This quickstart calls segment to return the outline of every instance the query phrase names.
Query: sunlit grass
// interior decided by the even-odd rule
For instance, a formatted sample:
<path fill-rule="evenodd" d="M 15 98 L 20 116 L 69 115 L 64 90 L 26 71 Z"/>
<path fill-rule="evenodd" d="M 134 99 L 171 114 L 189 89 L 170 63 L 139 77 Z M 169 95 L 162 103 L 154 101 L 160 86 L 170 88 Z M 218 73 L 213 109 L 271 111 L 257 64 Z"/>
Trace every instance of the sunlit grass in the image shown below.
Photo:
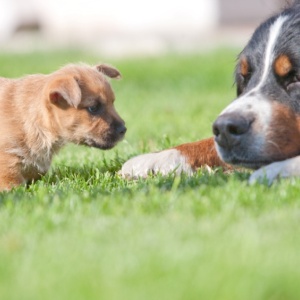
<path fill-rule="evenodd" d="M 237 51 L 221 49 L 210 54 L 184 56 L 172 55 L 155 58 L 108 60 L 77 52 L 39 53 L 24 55 L 0 55 L 0 75 L 10 77 L 17 77 L 31 73 L 48 73 L 69 62 L 84 61 L 93 64 L 103 61 L 109 62 L 119 68 L 123 75 L 122 81 L 112 81 L 116 96 L 117 109 L 126 122 L 128 129 L 127 138 L 114 149 L 106 152 L 72 145 L 66 147 L 55 157 L 51 171 L 41 180 L 27 187 L 20 187 L 10 192 L 0 193 L 0 299 L 18 300 L 63 299 L 196 299 L 220 299 L 224 300 L 257 299 L 300 299 L 300 236 L 298 230 L 300 223 L 300 180 L 295 179 L 279 182 L 271 187 L 263 185 L 247 186 L 248 172 L 234 172 L 226 175 L 219 169 L 210 174 L 204 168 L 192 177 L 153 177 L 146 180 L 128 181 L 121 178 L 116 174 L 125 160 L 134 155 L 144 152 L 160 150 L 181 143 L 200 139 L 211 135 L 211 124 L 220 111 L 235 97 L 232 74 Z"/>

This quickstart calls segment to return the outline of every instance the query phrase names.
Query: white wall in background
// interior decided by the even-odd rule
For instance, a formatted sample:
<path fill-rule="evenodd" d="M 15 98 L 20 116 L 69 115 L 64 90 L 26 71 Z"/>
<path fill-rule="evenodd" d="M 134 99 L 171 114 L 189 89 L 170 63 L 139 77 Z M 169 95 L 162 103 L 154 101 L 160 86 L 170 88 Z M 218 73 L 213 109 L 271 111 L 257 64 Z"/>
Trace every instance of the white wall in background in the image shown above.
<path fill-rule="evenodd" d="M 183 1 L 169 0 L 153 0 L 149 1 L 127 0 L 0 0 L 0 39 L 10 34 L 14 26 L 16 26 L 24 20 L 27 21 L 34 18 L 39 20 L 45 33 L 56 39 L 82 39 L 92 38 L 96 34 L 123 34 L 128 35 L 151 34 L 175 34 L 190 31 L 195 32 L 208 30 L 217 24 L 217 0 L 187 0 Z"/>

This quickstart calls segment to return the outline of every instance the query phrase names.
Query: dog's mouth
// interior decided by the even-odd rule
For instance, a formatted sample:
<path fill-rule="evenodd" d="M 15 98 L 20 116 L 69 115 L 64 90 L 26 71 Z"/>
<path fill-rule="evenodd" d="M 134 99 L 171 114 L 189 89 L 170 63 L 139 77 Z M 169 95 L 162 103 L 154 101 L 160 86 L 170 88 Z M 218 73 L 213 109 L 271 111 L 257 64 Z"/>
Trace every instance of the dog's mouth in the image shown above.
<path fill-rule="evenodd" d="M 268 160 L 250 160 L 244 159 L 233 158 L 229 159 L 223 160 L 227 163 L 238 166 L 250 169 L 258 169 L 269 164 L 273 162 L 274 161 Z"/>
<path fill-rule="evenodd" d="M 111 149 L 115 146 L 117 142 L 113 143 L 110 143 L 102 144 L 92 141 L 93 142 L 86 143 L 86 145 L 92 147 L 103 150 L 107 150 Z"/>
<path fill-rule="evenodd" d="M 221 159 L 225 162 L 229 164 L 238 166 L 250 169 L 257 169 L 267 165 L 275 161 L 269 158 L 262 157 L 259 155 L 250 155 L 244 152 L 242 156 L 238 153 L 233 152 L 235 151 L 227 151 L 222 148 L 222 147 L 218 146 L 217 151 Z"/>
<path fill-rule="evenodd" d="M 113 148 L 118 142 L 122 140 L 124 136 L 120 136 L 117 138 L 102 138 L 101 141 L 91 138 L 87 138 L 81 143 L 87 146 L 92 147 L 103 150 L 108 150 Z"/>
<path fill-rule="evenodd" d="M 217 150 L 218 154 L 223 161 L 229 164 L 238 166 L 250 169 L 258 169 L 264 166 L 268 165 L 272 163 L 281 161 L 300 155 L 299 151 L 283 155 L 280 153 L 276 155 L 272 155 L 268 152 L 264 155 L 263 151 L 257 153 L 249 151 L 235 151 L 232 149 L 229 151 L 225 150 L 218 145 Z"/>
<path fill-rule="evenodd" d="M 95 148 L 103 150 L 107 150 L 111 149 L 116 145 L 118 141 L 107 141 L 99 142 L 94 140 L 88 139 L 81 143 L 84 145 Z"/>
<path fill-rule="evenodd" d="M 250 169 L 258 169 L 269 164 L 287 159 L 289 157 L 280 157 L 282 156 L 276 157 L 263 157 L 259 155 L 254 155 L 248 156 L 244 154 L 244 156 L 239 155 L 235 153 L 225 153 L 219 150 L 218 152 L 221 159 L 225 162 L 229 164 L 233 165 Z M 293 157 L 295 156 L 290 156 Z"/>

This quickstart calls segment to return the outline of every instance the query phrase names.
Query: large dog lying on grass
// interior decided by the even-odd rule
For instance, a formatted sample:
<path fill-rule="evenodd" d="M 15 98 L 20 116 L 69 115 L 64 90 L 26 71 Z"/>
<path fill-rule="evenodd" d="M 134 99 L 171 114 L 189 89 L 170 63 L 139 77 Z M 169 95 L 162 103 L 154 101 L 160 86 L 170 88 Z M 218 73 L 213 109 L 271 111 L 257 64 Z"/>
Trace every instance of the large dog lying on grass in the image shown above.
<path fill-rule="evenodd" d="M 226 108 L 221 113 L 213 125 L 214 137 L 197 142 L 181 145 L 174 148 L 155 153 L 145 154 L 132 158 L 123 165 L 121 173 L 124 177 L 145 177 L 149 174 L 159 173 L 164 174 L 172 172 L 190 174 L 203 165 L 227 167 L 227 164 L 240 166 L 257 170 L 250 176 L 250 183 L 266 178 L 270 184 L 278 177 L 300 176 L 300 18 L 300 4 L 298 0 L 295 4 L 270 18 L 257 28 L 249 42 L 239 56 L 235 73 L 238 97 Z"/>

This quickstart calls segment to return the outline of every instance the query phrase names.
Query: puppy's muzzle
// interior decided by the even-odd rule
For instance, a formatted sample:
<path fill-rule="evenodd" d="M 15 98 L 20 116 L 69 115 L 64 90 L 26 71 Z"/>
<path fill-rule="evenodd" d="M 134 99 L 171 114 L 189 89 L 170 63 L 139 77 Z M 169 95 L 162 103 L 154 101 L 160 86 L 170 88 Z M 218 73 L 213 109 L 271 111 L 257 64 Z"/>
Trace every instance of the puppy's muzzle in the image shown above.
<path fill-rule="evenodd" d="M 115 123 L 113 126 L 113 132 L 114 138 L 115 140 L 119 140 L 123 139 L 127 130 L 126 125 L 125 127 L 125 123 L 121 122 L 123 123 Z"/>
<path fill-rule="evenodd" d="M 254 118 L 250 116 L 242 116 L 236 113 L 225 113 L 217 118 L 213 125 L 213 132 L 215 136 L 215 140 L 218 145 L 224 149 L 230 150 L 241 142 L 250 130 L 252 124 L 254 120 Z"/>
<path fill-rule="evenodd" d="M 116 133 L 121 137 L 123 137 L 125 134 L 127 130 L 126 126 L 124 125 L 126 124 L 121 124 L 117 126 L 116 129 Z"/>

